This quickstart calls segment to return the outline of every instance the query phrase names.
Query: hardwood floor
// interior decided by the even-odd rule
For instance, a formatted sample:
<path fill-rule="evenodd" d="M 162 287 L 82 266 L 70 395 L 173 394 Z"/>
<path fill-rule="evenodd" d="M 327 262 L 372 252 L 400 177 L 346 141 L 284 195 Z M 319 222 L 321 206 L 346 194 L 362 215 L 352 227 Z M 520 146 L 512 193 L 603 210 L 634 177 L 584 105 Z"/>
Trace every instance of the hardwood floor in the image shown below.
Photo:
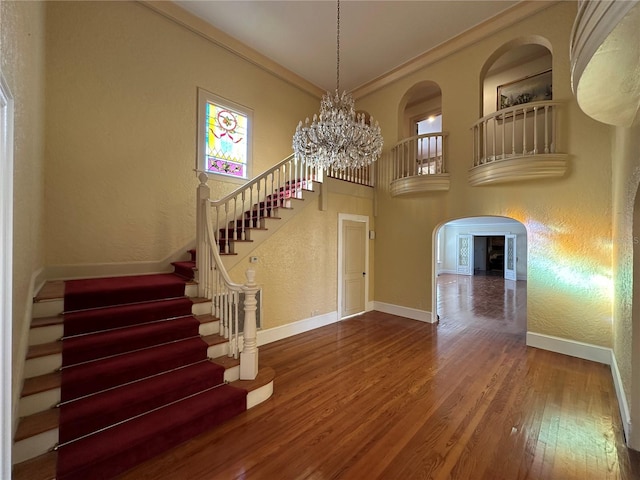
<path fill-rule="evenodd" d="M 441 324 L 433 325 L 377 312 L 373 312 L 261 347 L 260 362 L 276 370 L 274 397 L 222 426 L 126 473 L 120 479 L 208 479 L 322 480 L 329 479 L 492 479 L 594 479 L 640 479 L 640 457 L 624 448 L 617 404 L 609 367 L 524 346 L 525 310 L 519 300 L 520 285 L 506 292 L 502 278 L 486 277 L 486 285 L 443 278 L 439 297 Z"/>

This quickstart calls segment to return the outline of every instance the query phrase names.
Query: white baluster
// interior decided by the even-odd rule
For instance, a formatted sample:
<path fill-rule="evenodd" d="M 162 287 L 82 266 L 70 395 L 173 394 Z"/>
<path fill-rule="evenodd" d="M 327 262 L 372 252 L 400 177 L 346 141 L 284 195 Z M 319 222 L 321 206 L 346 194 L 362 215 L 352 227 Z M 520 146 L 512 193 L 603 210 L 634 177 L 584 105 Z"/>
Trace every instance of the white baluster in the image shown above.
<path fill-rule="evenodd" d="M 487 145 L 488 141 L 487 137 L 488 133 L 487 130 L 488 122 L 486 119 L 483 123 L 483 148 L 485 164 L 489 161 L 487 153 Z"/>
<path fill-rule="evenodd" d="M 537 107 L 534 107 L 533 110 L 534 114 L 533 125 L 533 153 L 536 154 L 538 153 L 537 132 Z"/>
<path fill-rule="evenodd" d="M 526 141 L 526 135 L 527 131 L 526 127 L 527 109 L 523 107 L 523 138 L 522 155 L 526 155 L 527 154 Z"/>
<path fill-rule="evenodd" d="M 549 113 L 549 106 L 545 104 L 544 111 L 544 137 L 545 135 L 544 142 L 544 153 L 547 154 L 549 153 L 549 127 L 548 123 Z"/>
<path fill-rule="evenodd" d="M 516 111 L 512 109 L 512 117 L 511 115 L 512 123 L 511 121 L 512 127 L 512 155 L 514 155 L 514 157 L 516 153 L 515 134 L 516 126 L 515 122 L 516 118 Z"/>
<path fill-rule="evenodd" d="M 501 117 L 502 118 L 501 131 L 501 147 L 502 145 L 501 152 L 501 158 L 504 159 L 506 155 L 505 142 L 505 137 L 506 129 L 505 131 L 506 123 L 506 119 L 503 114 Z"/>

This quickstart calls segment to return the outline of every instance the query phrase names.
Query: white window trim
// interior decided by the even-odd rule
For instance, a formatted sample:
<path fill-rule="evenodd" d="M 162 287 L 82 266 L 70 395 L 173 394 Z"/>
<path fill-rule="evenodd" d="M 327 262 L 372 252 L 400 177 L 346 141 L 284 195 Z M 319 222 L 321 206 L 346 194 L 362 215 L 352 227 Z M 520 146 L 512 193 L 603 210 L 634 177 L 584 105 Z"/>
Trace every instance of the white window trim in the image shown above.
<path fill-rule="evenodd" d="M 197 137 L 197 142 L 196 171 L 200 172 L 204 171 L 214 179 L 221 181 L 232 183 L 243 184 L 252 178 L 253 148 L 253 110 L 249 108 L 219 96 L 201 88 L 198 88 Z M 247 117 L 247 153 L 246 178 L 240 178 L 208 171 L 206 169 L 205 129 L 203 128 L 205 120 L 207 103 L 213 103 L 241 113 Z"/>

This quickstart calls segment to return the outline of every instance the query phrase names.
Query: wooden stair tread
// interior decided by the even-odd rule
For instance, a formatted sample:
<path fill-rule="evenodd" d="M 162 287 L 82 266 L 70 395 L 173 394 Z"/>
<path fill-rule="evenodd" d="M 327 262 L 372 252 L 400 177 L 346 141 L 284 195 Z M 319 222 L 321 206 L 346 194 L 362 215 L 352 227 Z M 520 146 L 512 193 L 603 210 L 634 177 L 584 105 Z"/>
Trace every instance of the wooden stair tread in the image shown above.
<path fill-rule="evenodd" d="M 32 319 L 31 328 L 37 328 L 58 325 L 63 325 L 65 319 L 60 315 L 57 316 L 49 317 L 36 318 Z"/>
<path fill-rule="evenodd" d="M 203 314 L 201 315 L 195 315 L 195 317 L 200 323 L 201 324 L 215 322 L 220 320 L 216 317 L 210 314 Z"/>
<path fill-rule="evenodd" d="M 51 451 L 29 460 L 14 465 L 12 475 L 13 480 L 52 480 L 56 478 L 57 455 L 57 451 Z"/>
<path fill-rule="evenodd" d="M 212 346 L 224 343 L 226 343 L 228 340 L 224 338 L 224 337 L 217 334 L 213 334 L 211 335 L 201 336 L 202 340 L 206 342 L 208 346 Z"/>
<path fill-rule="evenodd" d="M 275 372 L 273 368 L 269 367 L 261 367 L 258 372 L 256 379 L 252 380 L 237 380 L 229 384 L 235 387 L 242 388 L 250 392 L 259 388 L 265 385 L 274 380 L 275 376 Z"/>
<path fill-rule="evenodd" d="M 43 344 L 33 345 L 28 348 L 26 359 L 31 359 L 51 355 L 58 354 L 62 354 L 62 342 L 58 341 Z"/>
<path fill-rule="evenodd" d="M 59 371 L 25 379 L 22 392 L 22 397 L 31 395 L 58 388 L 61 386 L 61 373 Z"/>
<path fill-rule="evenodd" d="M 194 304 L 210 302 L 211 300 L 207 298 L 203 297 L 189 297 L 189 298 Z"/>
<path fill-rule="evenodd" d="M 60 413 L 58 408 L 53 408 L 40 412 L 21 418 L 18 424 L 15 436 L 15 440 L 16 442 L 39 434 L 51 430 L 58 428 L 59 422 L 59 415 Z"/>
<path fill-rule="evenodd" d="M 64 281 L 60 280 L 55 281 L 48 281 L 44 284 L 40 290 L 34 298 L 34 302 L 39 302 L 41 301 L 63 299 L 64 295 L 65 288 Z"/>
<path fill-rule="evenodd" d="M 223 356 L 222 356 L 211 359 L 211 361 L 217 364 L 222 366 L 226 369 L 229 369 L 240 365 L 240 360 L 226 355 Z"/>

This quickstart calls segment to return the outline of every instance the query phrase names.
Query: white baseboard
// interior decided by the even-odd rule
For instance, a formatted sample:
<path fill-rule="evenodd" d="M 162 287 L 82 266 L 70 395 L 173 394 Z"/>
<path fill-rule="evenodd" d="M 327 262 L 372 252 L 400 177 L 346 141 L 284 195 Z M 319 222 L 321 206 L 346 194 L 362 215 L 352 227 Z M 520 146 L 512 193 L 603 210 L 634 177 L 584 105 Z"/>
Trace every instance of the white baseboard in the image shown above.
<path fill-rule="evenodd" d="M 263 345 L 277 341 L 297 334 L 302 333 L 337 322 L 339 318 L 336 311 L 325 314 L 312 317 L 288 324 L 268 329 L 259 330 L 257 333 L 257 342 L 258 346 Z"/>
<path fill-rule="evenodd" d="M 374 302 L 374 310 L 408 318 L 429 323 L 435 323 L 432 312 L 401 306 L 380 302 Z"/>
<path fill-rule="evenodd" d="M 610 366 L 626 440 L 627 443 L 630 435 L 631 421 L 630 412 L 616 358 L 613 349 L 562 338 L 535 333 L 531 332 L 527 332 L 527 345 L 538 348 L 605 364 Z"/>
<path fill-rule="evenodd" d="M 184 260 L 188 256 L 187 251 L 195 247 L 194 241 L 190 241 L 189 243 L 173 252 L 163 259 L 155 261 L 116 263 L 80 264 L 66 265 L 53 265 L 46 267 L 45 274 L 46 279 L 51 280 L 63 280 L 82 278 L 96 278 L 114 276 L 120 276 L 137 275 L 159 273 L 167 273 L 173 271 L 171 265 L 172 262 Z"/>
<path fill-rule="evenodd" d="M 611 356 L 612 352 L 610 348 L 603 347 L 558 337 L 531 332 L 527 332 L 526 339 L 526 345 L 571 356 L 601 363 L 611 365 Z"/>
<path fill-rule="evenodd" d="M 611 371 L 618 401 L 621 418 L 622 420 L 626 443 L 629 447 L 629 442 L 631 430 L 631 419 L 629 407 L 627 401 L 621 376 L 617 365 L 617 361 L 614 353 L 612 349 L 611 354 Z"/>

